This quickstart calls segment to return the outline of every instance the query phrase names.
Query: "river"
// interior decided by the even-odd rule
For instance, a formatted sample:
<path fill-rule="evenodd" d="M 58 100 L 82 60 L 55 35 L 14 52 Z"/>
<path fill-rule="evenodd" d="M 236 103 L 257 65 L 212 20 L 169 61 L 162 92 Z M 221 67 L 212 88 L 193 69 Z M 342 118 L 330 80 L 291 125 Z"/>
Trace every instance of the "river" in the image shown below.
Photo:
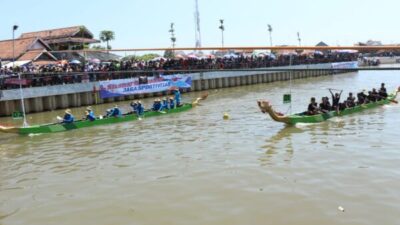
<path fill-rule="evenodd" d="M 290 90 L 288 81 L 208 91 L 209 97 L 202 106 L 184 113 L 132 122 L 44 135 L 26 136 L 0 134 L 0 225 L 28 224 L 32 225 L 61 224 L 136 224 L 140 225 L 157 224 L 218 224 L 222 225 L 243 224 L 297 224 L 301 225 L 318 224 L 350 224 L 354 225 L 399 224 L 400 203 L 400 159 L 399 140 L 400 128 L 399 105 L 390 105 L 339 118 L 334 118 L 323 123 L 290 127 L 274 122 L 258 109 L 256 99 L 270 99 L 281 112 L 288 112 L 288 105 L 281 105 L 282 95 Z M 368 70 L 340 75 L 296 80 L 292 84 L 293 112 L 304 111 L 310 98 L 328 96 L 327 88 L 343 89 L 345 97 L 348 92 L 377 87 L 385 81 L 388 91 L 393 91 L 400 83 L 400 77 L 397 71 L 372 72 Z M 63 115 L 63 110 L 45 113 L 27 115 L 30 123 L 52 122 L 57 115 Z M 7 118 L 0 118 L 0 124 L 21 123 Z M 183 99 L 191 100 L 200 93 L 183 94 Z M 96 112 L 103 112 L 110 104 L 93 107 Z M 229 112 L 230 120 L 222 120 L 223 112 Z M 84 109 L 73 109 L 75 116 Z M 121 107 L 125 107 L 126 103 L 118 103 Z"/>

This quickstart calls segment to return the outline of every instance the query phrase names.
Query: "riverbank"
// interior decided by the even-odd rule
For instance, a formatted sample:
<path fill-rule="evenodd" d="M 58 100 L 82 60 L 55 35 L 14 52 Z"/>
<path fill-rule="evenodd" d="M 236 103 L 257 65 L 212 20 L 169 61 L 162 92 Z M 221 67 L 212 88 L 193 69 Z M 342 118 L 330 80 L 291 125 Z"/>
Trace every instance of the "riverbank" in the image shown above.
<path fill-rule="evenodd" d="M 161 92 L 110 98 L 103 99 L 99 97 L 99 82 L 89 82 L 83 83 L 27 88 L 23 89 L 25 98 L 25 105 L 26 113 L 33 113 L 91 105 L 152 97 L 170 94 L 169 92 Z M 301 79 L 335 74 L 340 72 L 332 70 L 333 66 L 340 68 L 341 64 L 335 64 L 327 63 L 325 64 L 303 65 L 288 67 L 278 67 L 282 69 L 288 68 L 305 69 L 304 71 L 296 71 L 292 72 L 286 71 L 281 72 L 267 71 L 269 70 L 222 72 L 224 71 L 195 73 L 189 74 L 192 78 L 192 87 L 188 89 L 183 89 L 182 92 L 198 91 L 256 84 L 287 80 L 291 79 Z M 0 116 L 10 116 L 14 112 L 21 111 L 20 93 L 17 88 L 12 90 L 3 90 L 0 102 Z M 351 67 L 348 61 L 342 65 Z M 348 71 L 341 70 L 340 73 L 344 73 Z"/>

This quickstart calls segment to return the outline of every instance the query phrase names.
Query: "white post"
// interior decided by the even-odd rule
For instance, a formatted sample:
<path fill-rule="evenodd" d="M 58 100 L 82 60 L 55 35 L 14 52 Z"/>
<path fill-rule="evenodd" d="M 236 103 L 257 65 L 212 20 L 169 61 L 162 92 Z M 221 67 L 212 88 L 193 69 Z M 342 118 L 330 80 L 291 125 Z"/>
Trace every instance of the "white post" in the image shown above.
<path fill-rule="evenodd" d="M 18 77 L 19 81 L 20 90 L 21 106 L 23 114 L 23 127 L 25 127 L 29 126 L 27 122 L 26 117 L 24 101 L 22 86 L 22 82 L 21 75 L 22 74 L 18 73 Z M 15 70 L 15 30 L 19 29 L 17 25 L 14 25 L 13 28 L 13 63 L 13 70 Z"/>

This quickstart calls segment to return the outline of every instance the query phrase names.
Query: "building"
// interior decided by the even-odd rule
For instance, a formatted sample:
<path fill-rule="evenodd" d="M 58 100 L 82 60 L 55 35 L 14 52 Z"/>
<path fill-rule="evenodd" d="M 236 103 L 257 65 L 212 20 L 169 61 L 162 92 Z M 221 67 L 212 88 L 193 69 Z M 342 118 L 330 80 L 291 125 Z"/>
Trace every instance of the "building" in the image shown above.
<path fill-rule="evenodd" d="M 36 38 L 40 38 L 48 44 L 53 51 L 72 50 L 79 50 L 83 49 L 89 45 L 89 44 L 98 43 L 101 41 L 94 39 L 94 35 L 84 26 L 74 26 L 72 27 L 62 28 L 46 30 L 26 33 L 23 33 L 20 38 L 30 38 L 34 37 Z"/>
<path fill-rule="evenodd" d="M 0 41 L 0 57 L 2 64 L 7 66 L 7 63 L 13 62 L 13 58 L 15 58 L 15 65 L 17 66 L 32 62 L 34 62 L 37 64 L 48 64 L 56 61 L 58 59 L 54 55 L 50 53 L 51 49 L 42 39 L 35 37 L 29 37 L 27 38 L 21 38 L 13 40 L 6 40 Z M 14 45 L 14 51 L 12 50 Z"/>
<path fill-rule="evenodd" d="M 33 32 L 24 33 L 18 38 L 14 40 L 15 47 L 14 56 L 13 58 L 13 40 L 8 40 L 0 41 L 0 59 L 2 66 L 11 66 L 11 61 L 15 58 L 14 66 L 19 66 L 31 63 L 37 65 L 55 64 L 59 60 L 72 60 L 76 59 L 83 62 L 84 61 L 92 59 L 97 59 L 101 61 L 117 60 L 121 57 L 112 53 L 100 52 L 89 52 L 85 53 L 79 52 L 58 52 L 56 51 L 73 50 L 80 50 L 88 48 L 90 44 L 101 42 L 95 39 L 93 34 L 84 26 L 72 26 L 74 27 L 59 28 Z"/>

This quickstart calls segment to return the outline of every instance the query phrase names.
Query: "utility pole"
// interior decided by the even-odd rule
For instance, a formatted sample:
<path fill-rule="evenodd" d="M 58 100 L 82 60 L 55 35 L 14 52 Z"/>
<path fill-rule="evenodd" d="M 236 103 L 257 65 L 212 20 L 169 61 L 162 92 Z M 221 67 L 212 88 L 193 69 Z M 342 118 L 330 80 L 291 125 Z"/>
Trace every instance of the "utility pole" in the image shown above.
<path fill-rule="evenodd" d="M 301 41 L 300 34 L 301 33 L 297 32 L 297 39 L 299 43 L 299 46 L 301 46 Z"/>
<path fill-rule="evenodd" d="M 170 28 L 169 32 L 171 33 L 171 39 L 170 37 L 172 44 L 172 48 L 175 48 L 175 43 L 177 39 L 176 40 L 175 34 L 174 23 L 172 23 L 170 24 Z"/>
<path fill-rule="evenodd" d="M 273 30 L 271 25 L 269 24 L 268 23 L 268 27 L 270 42 L 270 46 L 272 47 L 273 46 L 272 39 L 272 32 Z"/>
<path fill-rule="evenodd" d="M 200 48 L 201 46 L 201 40 L 200 23 L 200 16 L 198 4 L 198 0 L 195 0 L 195 15 L 194 13 L 195 21 L 195 46 L 196 48 Z"/>
<path fill-rule="evenodd" d="M 224 31 L 225 29 L 224 24 L 224 20 L 222 19 L 220 19 L 220 24 L 219 29 L 221 30 L 222 38 L 222 47 L 224 47 Z"/>

